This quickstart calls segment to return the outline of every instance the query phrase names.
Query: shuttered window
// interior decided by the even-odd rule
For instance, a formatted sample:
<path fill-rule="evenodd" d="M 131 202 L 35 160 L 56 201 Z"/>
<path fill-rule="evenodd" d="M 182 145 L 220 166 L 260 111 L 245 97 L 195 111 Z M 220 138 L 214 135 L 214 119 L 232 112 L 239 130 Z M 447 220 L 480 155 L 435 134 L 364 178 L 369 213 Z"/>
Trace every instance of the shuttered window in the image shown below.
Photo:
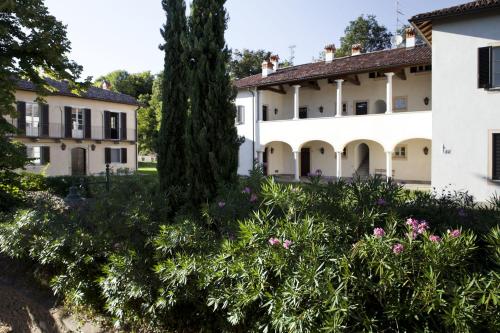
<path fill-rule="evenodd" d="M 105 148 L 105 163 L 127 163 L 127 148 Z"/>
<path fill-rule="evenodd" d="M 495 133 L 494 135 L 493 133 L 492 144 L 493 142 L 492 147 L 493 148 L 492 155 L 492 161 L 493 161 L 492 165 L 493 169 L 492 176 L 493 180 L 500 180 L 500 133 Z"/>
<path fill-rule="evenodd" d="M 34 165 L 45 165 L 49 163 L 50 163 L 50 147 L 46 146 L 29 146 L 26 148 L 27 156 L 27 157 L 31 159 L 30 163 Z"/>
<path fill-rule="evenodd" d="M 495 89 L 500 87 L 500 47 L 496 47 L 492 49 L 492 85 Z"/>
<path fill-rule="evenodd" d="M 478 87 L 486 89 L 495 88 L 500 88 L 500 47 L 483 47 L 478 49 Z"/>
<path fill-rule="evenodd" d="M 243 106 L 237 106 L 237 117 L 236 122 L 238 125 L 243 124 L 244 124 L 245 120 L 244 115 L 245 117 L 245 107 Z"/>

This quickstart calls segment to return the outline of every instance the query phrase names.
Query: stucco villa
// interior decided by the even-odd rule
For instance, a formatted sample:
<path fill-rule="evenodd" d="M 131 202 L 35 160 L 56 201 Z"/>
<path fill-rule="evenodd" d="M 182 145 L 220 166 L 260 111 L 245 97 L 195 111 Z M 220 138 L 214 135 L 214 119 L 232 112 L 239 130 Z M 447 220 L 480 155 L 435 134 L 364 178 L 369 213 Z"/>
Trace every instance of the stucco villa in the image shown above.
<path fill-rule="evenodd" d="M 335 45 L 326 45 L 324 61 L 280 69 L 278 56 L 273 56 L 262 64 L 262 73 L 235 81 L 238 92 L 236 100 L 238 133 L 246 139 L 240 149 L 238 173 L 247 175 L 255 159 L 264 164 L 265 173 L 297 180 L 320 169 L 323 176 L 333 178 L 374 175 L 380 175 L 406 184 L 430 184 L 438 190 L 467 190 L 479 200 L 485 200 L 498 190 L 500 178 L 500 0 L 481 0 L 414 16 L 410 20 L 412 27 L 405 32 L 405 43 L 388 50 L 362 54 L 360 45 L 353 45 L 351 56 L 335 59 Z M 424 39 L 423 45 L 416 45 L 416 33 Z"/>
<path fill-rule="evenodd" d="M 47 82 L 57 90 L 45 98 L 45 103 L 36 102 L 37 96 L 35 86 L 30 82 L 22 80 L 17 81 L 16 97 L 18 118 L 7 118 L 18 130 L 15 140 L 23 142 L 27 148 L 27 156 L 33 159 L 31 164 L 26 167 L 28 172 L 43 173 L 49 176 L 62 175 L 86 175 L 97 174 L 105 172 L 107 163 L 115 171 L 126 169 L 132 171 L 137 169 L 137 159 L 136 112 L 139 104 L 133 97 L 126 95 L 95 87 L 90 87 L 87 92 L 80 96 L 72 93 L 69 89 L 67 83 L 47 79 Z"/>

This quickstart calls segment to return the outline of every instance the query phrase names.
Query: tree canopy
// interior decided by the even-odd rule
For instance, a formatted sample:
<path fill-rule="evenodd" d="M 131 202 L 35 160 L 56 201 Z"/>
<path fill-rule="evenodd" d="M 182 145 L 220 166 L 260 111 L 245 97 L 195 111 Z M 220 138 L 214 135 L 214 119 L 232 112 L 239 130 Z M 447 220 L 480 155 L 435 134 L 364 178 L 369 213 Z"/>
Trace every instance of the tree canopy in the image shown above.
<path fill-rule="evenodd" d="M 43 77 L 47 76 L 54 79 L 68 81 L 72 90 L 77 93 L 86 87 L 86 83 L 78 84 L 77 81 L 81 74 L 83 68 L 67 57 L 71 49 L 71 45 L 66 35 L 66 27 L 52 15 L 48 11 L 42 0 L 18 0 L 14 1 L 2 1 L 0 17 L 0 173 L 4 173 L 24 166 L 27 161 L 22 144 L 17 144 L 11 141 L 8 136 L 16 131 L 6 120 L 4 116 L 9 115 L 13 117 L 17 116 L 15 105 L 16 78 L 28 79 L 36 85 L 39 96 L 43 97 L 55 89 L 47 84 Z"/>
<path fill-rule="evenodd" d="M 387 28 L 379 23 L 374 15 L 360 15 L 359 17 L 349 23 L 345 30 L 345 36 L 340 38 L 341 43 L 340 48 L 337 49 L 336 56 L 338 57 L 350 55 L 352 44 L 362 44 L 362 52 L 369 52 L 391 48 L 391 41 L 392 33 L 387 30 Z"/>
<path fill-rule="evenodd" d="M 110 84 L 110 90 L 132 96 L 139 100 L 142 95 L 151 95 L 155 76 L 149 71 L 138 73 L 130 73 L 124 70 L 116 70 L 96 79 L 94 85 L 98 87 L 102 86 L 103 82 Z"/>
<path fill-rule="evenodd" d="M 271 52 L 264 50 L 258 50 L 254 51 L 246 49 L 240 50 L 237 49 L 232 52 L 232 58 L 229 64 L 229 69 L 232 79 L 239 79 L 256 74 L 261 73 L 262 62 L 267 59 L 271 56 Z"/>

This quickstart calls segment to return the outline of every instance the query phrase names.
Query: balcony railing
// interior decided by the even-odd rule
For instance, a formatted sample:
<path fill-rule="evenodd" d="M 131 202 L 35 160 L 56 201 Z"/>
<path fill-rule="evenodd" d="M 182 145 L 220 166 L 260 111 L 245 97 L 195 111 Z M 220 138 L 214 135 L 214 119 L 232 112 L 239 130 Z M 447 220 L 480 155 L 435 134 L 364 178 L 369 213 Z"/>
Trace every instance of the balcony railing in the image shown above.
<path fill-rule="evenodd" d="M 104 140 L 113 140 L 132 141 L 136 141 L 136 129 L 126 129 L 126 136 L 123 136 L 120 130 L 111 130 L 108 136 L 106 138 L 104 127 L 102 126 L 92 126 L 90 130 L 90 136 L 85 134 L 85 128 L 77 129 L 73 129 L 68 133 L 66 133 L 64 125 L 60 123 L 48 123 L 43 124 L 39 123 L 35 125 L 27 123 L 25 131 L 17 134 L 21 136 L 33 138 L 65 139 L 73 139 Z M 17 120 L 15 119 L 10 123 L 17 128 Z"/>

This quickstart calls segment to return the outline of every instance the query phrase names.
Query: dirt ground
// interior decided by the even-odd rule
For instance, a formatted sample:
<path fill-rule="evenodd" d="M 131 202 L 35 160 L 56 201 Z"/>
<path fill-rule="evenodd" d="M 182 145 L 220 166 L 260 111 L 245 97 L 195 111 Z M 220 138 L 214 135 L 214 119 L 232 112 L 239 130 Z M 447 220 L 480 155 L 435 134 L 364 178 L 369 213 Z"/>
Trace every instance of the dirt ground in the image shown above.
<path fill-rule="evenodd" d="M 71 332 L 94 333 L 102 333 L 106 331 L 101 329 L 100 330 L 99 326 L 91 323 L 80 323 L 58 306 L 56 300 L 48 289 L 41 287 L 33 278 L 29 267 L 17 263 L 9 259 L 0 256 L 0 333 L 64 333 Z"/>

